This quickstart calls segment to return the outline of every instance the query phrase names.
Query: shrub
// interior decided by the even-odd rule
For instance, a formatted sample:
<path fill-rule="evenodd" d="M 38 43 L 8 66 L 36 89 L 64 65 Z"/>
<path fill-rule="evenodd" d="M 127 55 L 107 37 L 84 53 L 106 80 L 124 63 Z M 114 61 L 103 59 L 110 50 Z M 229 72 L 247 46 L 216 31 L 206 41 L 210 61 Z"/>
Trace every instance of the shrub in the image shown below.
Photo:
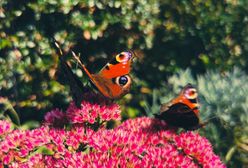
<path fill-rule="evenodd" d="M 192 67 L 199 72 L 203 72 L 208 68 L 217 68 L 227 69 L 235 65 L 245 68 L 247 64 L 247 22 L 246 16 L 248 4 L 246 0 L 226 1 L 185 1 L 152 1 L 148 0 L 134 1 L 130 0 L 122 1 L 95 1 L 91 0 L 81 1 L 77 0 L 65 1 L 46 0 L 30 1 L 1 0 L 0 5 L 0 65 L 0 96 L 8 97 L 17 110 L 21 114 L 21 120 L 25 121 L 31 119 L 42 120 L 43 113 L 52 107 L 59 99 L 61 103 L 59 107 L 65 106 L 69 102 L 68 89 L 57 83 L 54 79 L 54 75 L 57 64 L 57 59 L 51 39 L 56 38 L 67 52 L 71 49 L 81 53 L 90 70 L 95 70 L 96 65 L 103 65 L 103 58 L 109 58 L 115 53 L 128 49 L 133 49 L 144 58 L 141 65 L 136 65 L 134 69 L 137 80 L 143 80 L 148 88 L 156 88 L 162 86 L 160 81 L 179 68 Z M 134 93 L 140 92 L 137 87 Z M 134 101 L 138 102 L 142 99 L 140 98 Z M 35 109 L 36 114 L 32 113 Z"/>

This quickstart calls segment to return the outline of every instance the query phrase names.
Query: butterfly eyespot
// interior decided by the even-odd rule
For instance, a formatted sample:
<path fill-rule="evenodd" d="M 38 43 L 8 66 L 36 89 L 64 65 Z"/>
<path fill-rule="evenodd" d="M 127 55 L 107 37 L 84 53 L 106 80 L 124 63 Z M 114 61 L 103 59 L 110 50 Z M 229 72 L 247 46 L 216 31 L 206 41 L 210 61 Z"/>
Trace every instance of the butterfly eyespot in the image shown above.
<path fill-rule="evenodd" d="M 192 95 L 194 95 L 196 92 L 197 91 L 191 90 L 189 94 Z"/>
<path fill-rule="evenodd" d="M 189 99 L 194 99 L 198 96 L 197 93 L 195 89 L 190 89 L 185 92 L 185 96 Z"/>
<path fill-rule="evenodd" d="M 126 86 L 129 82 L 130 84 L 131 80 L 129 76 L 127 75 L 123 75 L 125 76 L 121 76 L 114 79 L 114 83 L 118 84 L 120 86 Z"/>
<path fill-rule="evenodd" d="M 120 60 L 124 58 L 125 57 L 124 54 L 119 54 L 119 58 Z"/>
<path fill-rule="evenodd" d="M 122 85 L 123 86 L 128 82 L 128 78 L 125 76 L 121 76 L 118 80 L 119 85 Z"/>
<path fill-rule="evenodd" d="M 116 61 L 119 62 L 126 62 L 130 59 L 132 58 L 132 54 L 129 52 L 124 52 L 120 53 L 120 54 L 116 56 Z"/>

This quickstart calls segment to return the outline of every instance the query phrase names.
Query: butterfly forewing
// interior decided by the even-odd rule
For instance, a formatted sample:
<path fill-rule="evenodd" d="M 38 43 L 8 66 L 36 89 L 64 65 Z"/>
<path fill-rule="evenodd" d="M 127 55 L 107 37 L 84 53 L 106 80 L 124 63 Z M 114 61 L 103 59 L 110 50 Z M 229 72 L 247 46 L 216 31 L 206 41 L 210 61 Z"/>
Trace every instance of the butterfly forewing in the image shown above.
<path fill-rule="evenodd" d="M 119 76 L 125 75 L 130 73 L 132 60 L 134 58 L 134 54 L 133 54 L 130 52 L 123 52 L 117 55 L 108 63 L 102 68 L 98 74 L 103 77 L 106 78 L 110 79 L 115 78 Z"/>

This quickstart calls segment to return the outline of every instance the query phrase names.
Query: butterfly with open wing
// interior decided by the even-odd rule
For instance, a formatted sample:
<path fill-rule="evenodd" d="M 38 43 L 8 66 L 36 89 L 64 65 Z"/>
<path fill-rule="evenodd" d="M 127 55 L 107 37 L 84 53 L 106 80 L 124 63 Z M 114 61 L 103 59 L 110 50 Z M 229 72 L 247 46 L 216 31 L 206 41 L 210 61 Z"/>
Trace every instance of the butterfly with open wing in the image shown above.
<path fill-rule="evenodd" d="M 77 63 L 81 66 L 81 68 L 86 74 L 89 78 L 91 82 L 97 89 L 102 95 L 110 99 L 118 99 L 122 97 L 127 94 L 130 90 L 132 80 L 129 74 L 131 70 L 131 66 L 133 59 L 135 56 L 134 52 L 126 51 L 116 55 L 113 59 L 104 66 L 98 73 L 92 74 L 81 61 L 79 57 L 73 51 L 72 53 L 73 57 Z M 68 78 L 67 83 L 69 84 L 74 100 L 78 106 L 80 106 L 81 100 L 84 99 L 82 96 L 84 92 L 88 92 L 90 90 L 85 87 L 75 74 L 74 75 L 70 67 L 63 57 L 63 53 L 58 43 L 55 41 L 55 45 L 59 52 L 60 57 L 59 58 L 61 66 L 62 72 L 64 76 Z"/>
<path fill-rule="evenodd" d="M 198 95 L 196 88 L 191 85 L 192 84 L 187 84 L 182 90 L 179 95 L 179 96 L 173 99 L 169 102 L 161 105 L 160 112 L 159 114 L 155 114 L 156 118 L 164 120 L 169 126 L 185 128 L 183 129 L 187 130 L 195 130 L 202 127 L 206 125 L 208 123 L 201 123 L 199 114 L 199 110 Z"/>

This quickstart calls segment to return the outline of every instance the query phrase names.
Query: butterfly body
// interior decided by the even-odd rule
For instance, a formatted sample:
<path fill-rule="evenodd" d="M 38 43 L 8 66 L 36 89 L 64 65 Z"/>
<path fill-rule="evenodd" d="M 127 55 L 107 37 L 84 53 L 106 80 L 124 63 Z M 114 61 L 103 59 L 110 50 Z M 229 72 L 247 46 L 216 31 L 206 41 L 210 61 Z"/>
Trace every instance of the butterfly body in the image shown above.
<path fill-rule="evenodd" d="M 199 117 L 199 107 L 197 90 L 190 84 L 187 84 L 183 89 L 179 95 L 179 96 L 172 100 L 168 103 L 162 105 L 160 110 L 160 114 L 156 115 L 157 118 L 161 119 L 166 121 L 168 125 L 177 127 L 181 127 L 185 129 L 186 130 L 194 130 L 199 128 L 205 125 L 206 124 L 201 123 Z"/>

